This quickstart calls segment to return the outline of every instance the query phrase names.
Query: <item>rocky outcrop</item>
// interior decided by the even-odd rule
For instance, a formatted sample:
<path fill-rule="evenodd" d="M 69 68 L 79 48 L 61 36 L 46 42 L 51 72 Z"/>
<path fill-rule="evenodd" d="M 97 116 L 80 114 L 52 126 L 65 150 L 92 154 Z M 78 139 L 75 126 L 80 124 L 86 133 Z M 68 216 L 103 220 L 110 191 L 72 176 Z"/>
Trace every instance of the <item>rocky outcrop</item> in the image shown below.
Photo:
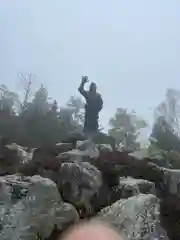
<path fill-rule="evenodd" d="M 179 186 L 180 170 L 167 169 L 156 165 L 146 158 L 140 160 L 124 152 L 113 150 L 111 146 L 103 144 L 96 144 L 88 140 L 84 141 L 77 134 L 70 138 L 71 142 L 65 141 L 49 148 L 27 149 L 17 145 L 6 145 L 1 149 L 0 168 L 0 199 L 1 203 L 0 208 L 0 216 L 1 220 L 0 229 L 0 239 L 4 240 L 9 239 L 15 240 L 20 239 L 26 240 L 33 239 L 38 235 L 43 239 L 54 239 L 52 233 L 62 231 L 68 226 L 79 221 L 79 218 L 99 218 L 112 224 L 129 239 L 167 239 L 164 228 L 166 229 L 169 239 L 178 240 L 180 236 L 180 228 L 178 222 L 180 218 L 180 190 Z M 173 222 L 173 228 L 168 226 Z M 146 229 L 146 224 L 151 231 Z"/>

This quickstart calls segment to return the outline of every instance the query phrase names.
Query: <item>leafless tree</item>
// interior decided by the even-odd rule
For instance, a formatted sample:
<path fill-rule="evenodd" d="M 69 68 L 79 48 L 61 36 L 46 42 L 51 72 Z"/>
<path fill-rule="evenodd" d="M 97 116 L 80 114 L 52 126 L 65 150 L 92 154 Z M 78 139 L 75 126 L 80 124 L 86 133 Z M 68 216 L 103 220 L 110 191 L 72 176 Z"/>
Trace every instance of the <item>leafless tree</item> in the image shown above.
<path fill-rule="evenodd" d="M 167 122 L 167 123 L 178 136 L 180 135 L 180 91 L 173 89 L 167 89 L 166 96 L 165 100 L 159 104 L 157 108 L 155 110 L 155 120 L 159 118 L 159 117 L 163 117 L 164 121 Z"/>
<path fill-rule="evenodd" d="M 35 75 L 31 73 L 19 73 L 19 77 L 22 85 L 23 86 L 24 94 L 23 100 L 22 103 L 22 110 L 26 108 L 29 100 L 31 96 L 32 92 L 32 85 L 35 78 Z"/>

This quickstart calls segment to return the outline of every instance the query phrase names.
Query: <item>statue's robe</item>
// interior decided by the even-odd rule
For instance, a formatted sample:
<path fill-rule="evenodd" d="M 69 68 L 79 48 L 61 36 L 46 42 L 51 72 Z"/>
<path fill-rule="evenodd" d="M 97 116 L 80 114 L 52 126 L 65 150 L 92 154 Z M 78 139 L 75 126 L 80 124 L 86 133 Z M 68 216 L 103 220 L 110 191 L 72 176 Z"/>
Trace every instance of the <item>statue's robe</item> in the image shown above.
<path fill-rule="evenodd" d="M 84 128 L 84 132 L 87 133 L 94 133 L 98 132 L 98 130 L 99 124 L 98 126 L 99 113 L 101 110 L 103 106 L 103 101 L 101 95 L 98 93 L 91 93 L 90 91 L 86 91 L 82 88 L 79 88 L 79 92 L 83 95 L 86 100 L 85 109 L 85 115 Z"/>

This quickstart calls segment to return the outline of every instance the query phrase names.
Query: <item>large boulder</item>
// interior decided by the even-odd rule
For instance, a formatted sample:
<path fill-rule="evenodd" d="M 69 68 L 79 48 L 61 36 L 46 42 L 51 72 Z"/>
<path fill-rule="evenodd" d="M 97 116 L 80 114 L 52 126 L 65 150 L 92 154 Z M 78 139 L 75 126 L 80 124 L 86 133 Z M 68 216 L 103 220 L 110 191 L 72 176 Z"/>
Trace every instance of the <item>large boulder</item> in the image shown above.
<path fill-rule="evenodd" d="M 109 223 L 116 228 L 118 232 L 122 235 L 123 239 L 134 240 L 144 239 L 148 240 L 159 239 L 168 239 L 166 232 L 162 228 L 160 224 L 159 213 L 159 202 L 155 195 L 150 194 L 146 195 L 141 193 L 140 195 L 128 198 L 129 199 L 120 200 L 116 202 L 110 206 L 102 209 L 95 219 L 98 220 Z"/>
<path fill-rule="evenodd" d="M 62 194 L 63 198 L 67 201 L 72 203 L 77 206 L 79 204 L 83 206 L 87 211 L 90 210 L 91 206 L 90 203 L 91 199 L 94 195 L 99 193 L 99 190 L 102 185 L 102 178 L 101 173 L 96 167 L 92 165 L 88 162 L 65 162 L 67 163 L 62 163 L 61 168 L 59 172 L 59 176 L 58 185 Z"/>
<path fill-rule="evenodd" d="M 1 190 L 0 195 L 0 215 L 1 223 L 0 240 L 15 240 L 19 239 L 26 240 L 34 240 L 38 235 L 43 239 L 48 238 L 51 234 L 56 225 L 61 231 L 68 222 L 71 223 L 78 221 L 79 217 L 74 207 L 71 205 L 63 202 L 54 182 L 48 179 L 43 178 L 39 176 L 27 177 L 22 178 L 22 177 L 15 175 L 8 175 L 10 176 L 0 177 L 0 186 Z"/>

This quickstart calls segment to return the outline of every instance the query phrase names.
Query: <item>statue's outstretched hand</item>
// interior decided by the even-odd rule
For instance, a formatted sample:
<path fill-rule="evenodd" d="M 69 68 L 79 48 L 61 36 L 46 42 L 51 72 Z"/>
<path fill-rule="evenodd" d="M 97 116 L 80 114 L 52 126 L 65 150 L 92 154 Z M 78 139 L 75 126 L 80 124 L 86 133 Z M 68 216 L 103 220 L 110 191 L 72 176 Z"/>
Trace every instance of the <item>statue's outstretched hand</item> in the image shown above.
<path fill-rule="evenodd" d="M 88 77 L 86 76 L 82 76 L 82 83 L 84 84 L 88 82 Z"/>

